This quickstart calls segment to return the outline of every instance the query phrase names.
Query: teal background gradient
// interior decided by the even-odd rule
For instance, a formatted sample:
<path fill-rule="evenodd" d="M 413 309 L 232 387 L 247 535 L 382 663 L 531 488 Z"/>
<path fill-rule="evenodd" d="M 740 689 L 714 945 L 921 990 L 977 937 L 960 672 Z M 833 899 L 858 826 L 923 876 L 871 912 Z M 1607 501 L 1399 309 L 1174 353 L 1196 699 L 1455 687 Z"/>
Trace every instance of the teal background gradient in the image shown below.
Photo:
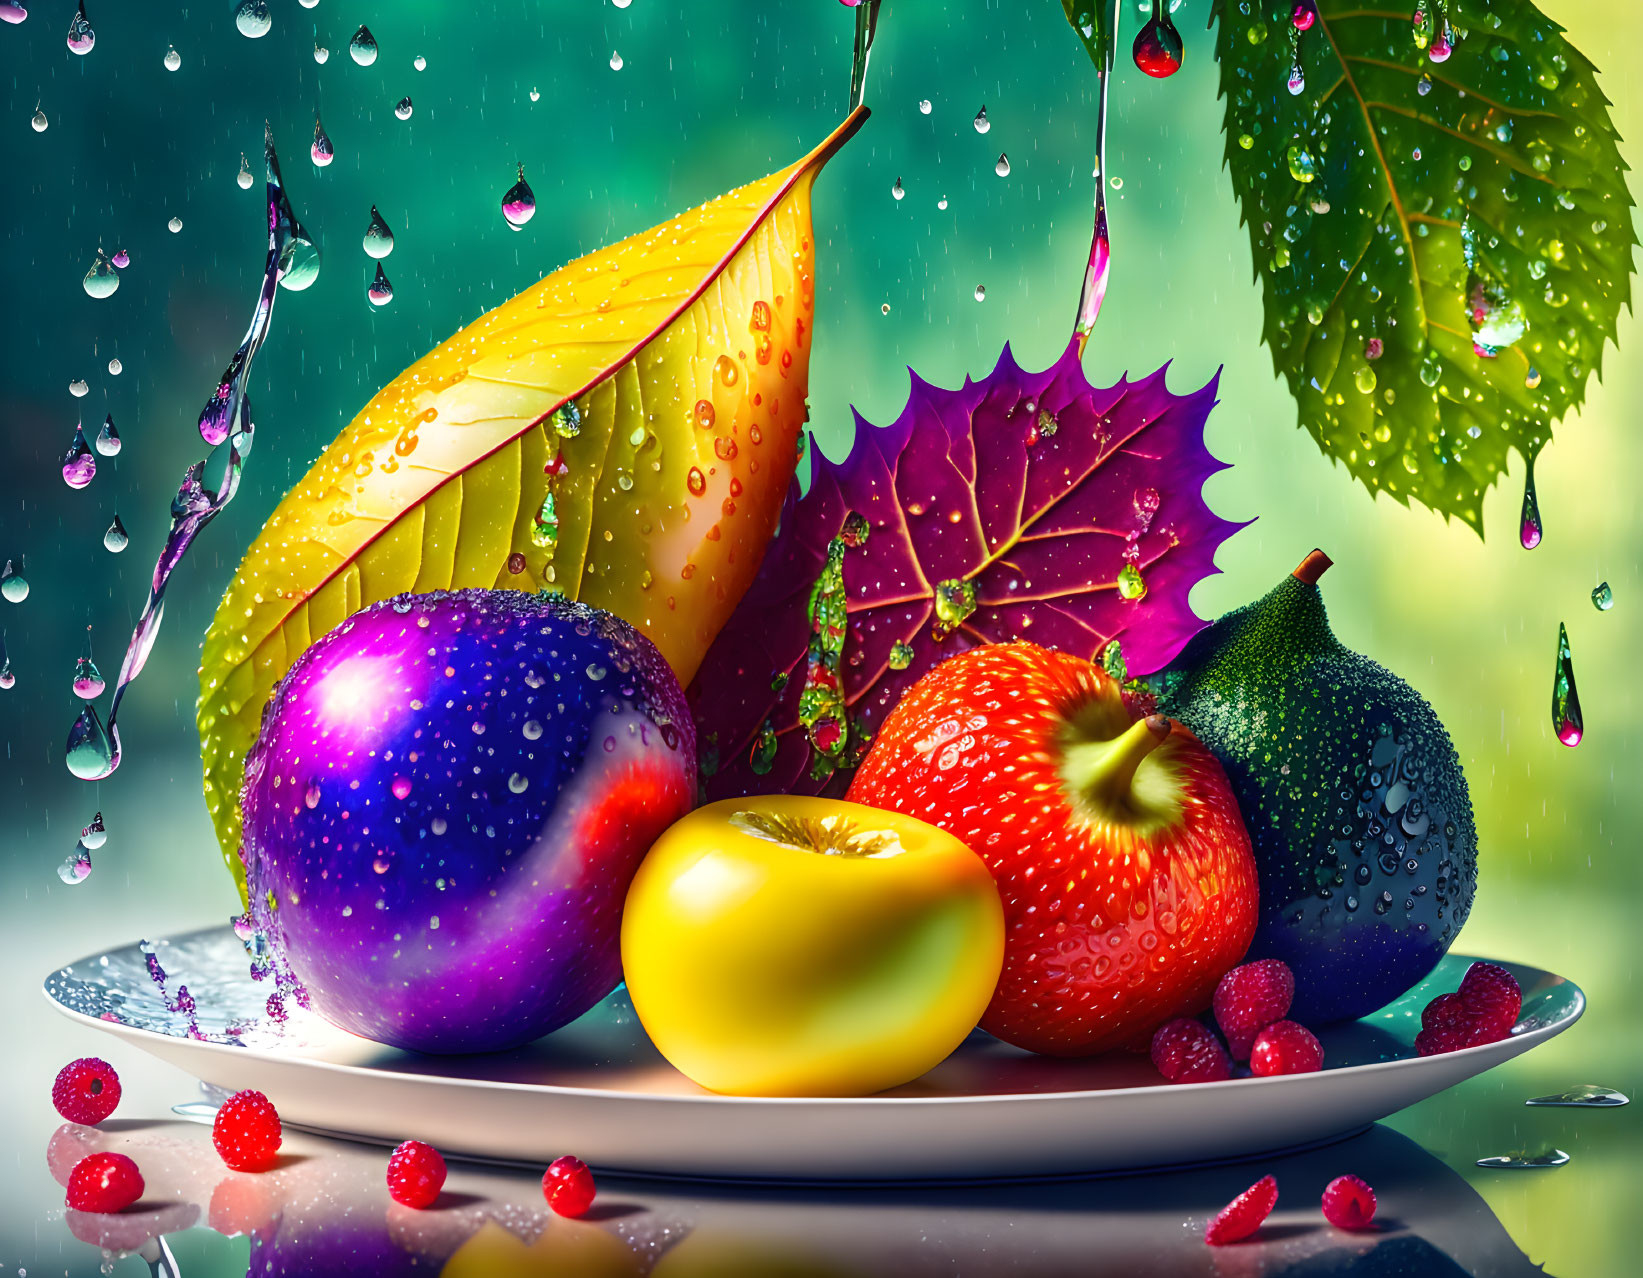
<path fill-rule="evenodd" d="M 234 32 L 229 0 L 91 4 L 97 47 L 83 59 L 64 48 L 71 0 L 36 0 L 24 25 L 0 27 L 0 295 L 6 302 L 0 353 L 0 557 L 27 555 L 30 599 L 0 609 L 18 685 L 0 696 L 0 890 L 8 1129 L 26 1131 L 16 1159 L 0 1159 L 0 1193 L 30 1209 L 0 1222 L 0 1262 L 31 1245 L 55 1196 L 34 1143 L 53 1070 L 98 1045 L 61 1027 L 35 993 L 46 969 L 101 945 L 223 920 L 236 904 L 202 805 L 193 717 L 198 641 L 240 555 L 284 491 L 381 384 L 453 331 L 569 259 L 790 162 L 822 137 L 845 111 L 851 18 L 834 0 L 601 2 L 325 0 L 313 10 L 274 0 L 272 33 L 254 42 Z M 1097 383 L 1168 364 L 1178 391 L 1221 377 L 1208 443 L 1232 468 L 1209 483 L 1218 512 L 1258 522 L 1229 541 L 1194 601 L 1206 618 L 1262 593 L 1316 544 L 1337 561 L 1323 586 L 1339 635 L 1420 687 L 1451 731 L 1472 785 L 1482 845 L 1480 894 L 1461 947 L 1542 965 L 1577 979 L 1592 999 L 1585 1022 L 1545 1049 L 1394 1121 L 1473 1182 L 1526 1253 L 1559 1275 L 1621 1273 L 1630 1263 L 1643 1105 L 1611 1113 L 1522 1110 L 1522 1097 L 1588 1080 L 1643 1092 L 1643 996 L 1635 928 L 1643 882 L 1643 716 L 1635 668 L 1643 612 L 1639 340 L 1629 312 L 1582 413 L 1560 424 L 1537 469 L 1547 538 L 1532 554 L 1515 542 L 1522 462 L 1486 506 L 1487 541 L 1426 511 L 1372 499 L 1315 450 L 1258 340 L 1261 301 L 1225 172 L 1206 0 L 1187 0 L 1175 17 L 1186 40 L 1185 68 L 1169 82 L 1149 81 L 1120 59 L 1109 162 L 1114 282 L 1085 363 Z M 824 452 L 843 452 L 852 405 L 881 423 L 900 410 L 910 366 L 942 385 L 989 371 L 1006 340 L 1029 368 L 1048 364 L 1068 338 L 1090 227 L 1094 75 L 1056 5 L 888 0 L 867 88 L 873 119 L 820 178 L 812 420 Z M 282 296 L 250 386 L 258 436 L 241 494 L 176 577 L 160 644 L 122 713 L 127 765 L 96 787 L 74 781 L 62 766 L 73 658 L 89 622 L 104 673 L 113 680 L 184 467 L 204 454 L 193 421 L 248 321 L 264 256 L 260 192 L 235 185 L 242 151 L 256 161 L 265 117 L 273 126 L 294 205 L 326 254 L 315 288 Z M 1543 0 L 1600 70 L 1629 159 L 1643 130 L 1643 10 L 1627 0 Z M 1571 751 L 1552 737 L 1549 702 L 1558 621 L 1567 621 L 1586 712 L 1587 740 Z M 127 445 L 84 492 L 69 491 L 57 471 L 78 415 L 91 432 L 111 410 Z M 392 305 L 373 311 L 363 293 L 375 267 L 359 247 L 374 202 L 395 233 Z M 1513 1177 L 1473 1169 L 1477 1156 L 1548 1142 L 1575 1156 L 1560 1172 Z M 64 888 L 54 871 L 98 807 L 111 834 L 87 883 Z M 114 298 L 93 302 L 79 287 L 98 245 L 132 254 Z M 497 209 L 521 162 L 539 200 L 536 220 L 515 235 Z M 375 66 L 356 67 L 345 46 L 362 21 L 381 44 Z M 321 172 L 306 157 L 317 108 L 337 157 Z M 123 556 L 105 552 L 101 534 L 117 510 L 132 536 Z M 1603 578 L 1614 586 L 1614 611 L 1597 614 L 1587 594 Z M 979 137 L 970 121 L 984 103 L 993 128 Z M 28 125 L 37 101 L 51 122 L 43 135 Z M 391 109 L 407 93 L 416 107 L 405 123 Z"/>

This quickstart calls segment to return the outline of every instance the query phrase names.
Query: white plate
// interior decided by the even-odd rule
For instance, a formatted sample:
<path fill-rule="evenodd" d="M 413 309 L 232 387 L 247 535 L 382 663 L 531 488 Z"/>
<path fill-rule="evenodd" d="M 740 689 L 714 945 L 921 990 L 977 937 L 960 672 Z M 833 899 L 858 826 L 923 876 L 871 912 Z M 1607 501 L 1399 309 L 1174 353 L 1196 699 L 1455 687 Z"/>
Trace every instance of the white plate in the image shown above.
<path fill-rule="evenodd" d="M 1072 1175 L 1238 1158 L 1317 1143 L 1351 1132 L 1524 1052 L 1571 1026 L 1584 1010 L 1584 995 L 1571 981 L 1529 966 L 1508 964 L 1524 990 L 1523 1012 L 1511 1036 L 1496 1043 L 1423 1059 L 1411 1047 L 1422 1006 L 1439 992 L 1454 990 L 1470 959 L 1451 954 L 1424 984 L 1373 1017 L 1322 1033 L 1327 1068 L 1317 1073 L 1183 1086 L 1164 1085 L 1144 1057 L 1120 1055 L 1074 1061 L 1034 1056 L 977 1033 L 944 1063 L 908 1086 L 867 1098 L 741 1099 L 705 1093 L 676 1072 L 650 1046 L 621 990 L 573 1025 L 515 1052 L 473 1057 L 424 1057 L 370 1043 L 298 1011 L 282 1029 L 262 1011 L 268 990 L 248 977 L 243 947 L 230 930 L 185 934 L 152 947 L 165 983 L 150 978 L 145 954 L 135 945 L 84 959 L 50 975 L 44 993 L 67 1016 L 120 1037 L 225 1092 L 253 1087 L 267 1094 L 290 1125 L 388 1145 L 415 1136 L 451 1155 L 542 1165 L 569 1148 L 598 1168 L 630 1174 L 773 1180 L 943 1180 Z"/>

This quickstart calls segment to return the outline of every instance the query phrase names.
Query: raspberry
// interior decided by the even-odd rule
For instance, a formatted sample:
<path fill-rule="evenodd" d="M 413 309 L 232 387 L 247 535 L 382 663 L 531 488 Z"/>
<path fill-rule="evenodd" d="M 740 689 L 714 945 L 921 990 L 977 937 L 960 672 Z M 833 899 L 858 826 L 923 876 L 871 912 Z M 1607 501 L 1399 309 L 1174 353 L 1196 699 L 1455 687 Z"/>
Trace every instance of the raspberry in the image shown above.
<path fill-rule="evenodd" d="M 75 1165 L 67 1182 L 66 1206 L 74 1210 L 97 1213 L 118 1213 L 141 1199 L 145 1186 L 138 1167 L 131 1158 L 118 1153 L 101 1152 L 88 1156 Z"/>
<path fill-rule="evenodd" d="M 550 1165 L 543 1177 L 543 1194 L 550 1208 L 558 1215 L 575 1218 L 584 1215 L 594 1201 L 595 1187 L 592 1173 L 583 1161 L 571 1156 L 561 1156 Z"/>
<path fill-rule="evenodd" d="M 1247 1060 L 1255 1037 L 1262 1028 L 1287 1016 L 1294 994 L 1294 979 L 1291 970 L 1282 960 L 1264 959 L 1234 967 L 1223 976 L 1214 993 L 1212 1006 L 1215 1018 L 1225 1036 L 1234 1059 Z"/>
<path fill-rule="evenodd" d="M 1219 1081 L 1230 1078 L 1230 1060 L 1214 1034 L 1200 1022 L 1187 1018 L 1176 1018 L 1159 1027 L 1153 1036 L 1151 1044 L 1151 1060 L 1167 1081 L 1174 1083 L 1189 1083 Z"/>
<path fill-rule="evenodd" d="M 1458 993 L 1446 993 L 1433 998 L 1423 1009 L 1421 1021 L 1423 1030 L 1448 1030 L 1463 1031 L 1469 1028 L 1469 1019 L 1464 1002 Z"/>
<path fill-rule="evenodd" d="M 1377 1201 L 1373 1189 L 1359 1177 L 1348 1174 L 1337 1177 L 1326 1186 L 1322 1196 L 1322 1211 L 1326 1220 L 1336 1227 L 1349 1230 L 1360 1230 L 1369 1226 L 1375 1216 Z"/>
<path fill-rule="evenodd" d="M 82 1058 L 70 1062 L 57 1075 L 52 1092 L 52 1101 L 59 1114 L 67 1120 L 84 1124 L 96 1124 L 110 1116 L 118 1105 L 121 1095 L 121 1087 L 118 1076 L 112 1066 L 99 1058 Z"/>
<path fill-rule="evenodd" d="M 1259 1076 L 1313 1072 L 1323 1068 L 1324 1053 L 1319 1041 L 1308 1029 L 1293 1021 L 1280 1020 L 1262 1029 L 1256 1037 L 1251 1050 L 1250 1065 L 1252 1073 Z"/>
<path fill-rule="evenodd" d="M 1218 1246 L 1241 1241 L 1255 1233 L 1273 1209 L 1278 1199 L 1278 1187 L 1274 1176 L 1268 1175 L 1236 1197 L 1211 1220 L 1205 1231 L 1205 1240 L 1209 1245 Z"/>
<path fill-rule="evenodd" d="M 410 1208 L 422 1209 L 431 1206 L 438 1198 L 447 1174 L 446 1164 L 436 1149 L 425 1143 L 413 1140 L 401 1143 L 391 1154 L 387 1164 L 386 1179 L 389 1192 L 394 1201 Z"/>
<path fill-rule="evenodd" d="M 1471 965 L 1460 984 L 1459 997 L 1472 1019 L 1493 1034 L 1492 1038 L 1480 1041 L 1494 1041 L 1510 1033 L 1521 1010 L 1522 996 L 1518 981 L 1503 967 L 1494 963 L 1480 962 Z"/>
<path fill-rule="evenodd" d="M 238 1171 L 262 1171 L 274 1166 L 282 1138 L 281 1121 L 273 1105 L 260 1091 L 246 1090 L 233 1094 L 217 1112 L 213 1125 L 213 1143 L 227 1166 Z"/>
<path fill-rule="evenodd" d="M 1459 1050 L 1470 1045 L 1467 1031 L 1447 1028 L 1422 1029 L 1416 1036 L 1415 1045 L 1418 1055 L 1423 1056 L 1437 1055 Z"/>

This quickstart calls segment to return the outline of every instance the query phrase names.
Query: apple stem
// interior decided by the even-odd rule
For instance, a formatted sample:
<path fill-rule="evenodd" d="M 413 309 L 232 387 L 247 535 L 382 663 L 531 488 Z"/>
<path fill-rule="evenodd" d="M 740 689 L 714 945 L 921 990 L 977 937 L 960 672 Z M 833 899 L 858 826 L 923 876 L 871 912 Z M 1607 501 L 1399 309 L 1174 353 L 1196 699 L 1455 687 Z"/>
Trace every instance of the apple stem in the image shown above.
<path fill-rule="evenodd" d="M 1314 548 L 1293 572 L 1294 577 L 1305 584 L 1315 585 L 1327 569 L 1332 566 L 1332 560 L 1320 549 Z"/>
<path fill-rule="evenodd" d="M 1093 814 L 1104 820 L 1117 822 L 1124 819 L 1128 808 L 1133 780 L 1140 763 L 1169 736 L 1173 725 L 1166 716 L 1155 714 L 1134 722 L 1119 736 L 1110 740 L 1080 743 L 1069 748 L 1064 756 L 1064 774 L 1070 789 Z"/>

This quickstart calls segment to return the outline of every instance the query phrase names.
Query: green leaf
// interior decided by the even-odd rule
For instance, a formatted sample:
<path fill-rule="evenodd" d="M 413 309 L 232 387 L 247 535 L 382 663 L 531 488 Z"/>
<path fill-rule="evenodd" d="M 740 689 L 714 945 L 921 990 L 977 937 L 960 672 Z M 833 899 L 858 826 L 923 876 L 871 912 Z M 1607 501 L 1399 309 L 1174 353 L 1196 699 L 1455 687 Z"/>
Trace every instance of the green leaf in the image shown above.
<path fill-rule="evenodd" d="M 1412 499 L 1480 529 L 1482 496 L 1502 473 L 1512 447 L 1530 457 L 1550 434 L 1551 422 L 1579 403 L 1630 296 L 1631 247 L 1636 243 L 1617 137 L 1591 64 L 1526 0 L 1419 1 L 1426 33 L 1452 25 L 1453 55 L 1439 64 L 1417 43 L 1413 1 L 1321 0 L 1310 30 L 1294 30 L 1291 0 L 1216 0 L 1217 51 L 1226 106 L 1227 158 L 1265 292 L 1264 338 L 1296 398 L 1301 425 L 1361 482 L 1406 504 Z M 1288 84 L 1295 64 L 1304 72 L 1305 87 L 1292 95 Z"/>
<path fill-rule="evenodd" d="M 1116 29 L 1117 5 L 1113 4 L 1113 12 L 1110 20 L 1106 11 L 1107 0 L 1061 0 L 1064 15 L 1079 38 L 1098 73 L 1105 74 L 1108 68 L 1110 33 Z"/>

